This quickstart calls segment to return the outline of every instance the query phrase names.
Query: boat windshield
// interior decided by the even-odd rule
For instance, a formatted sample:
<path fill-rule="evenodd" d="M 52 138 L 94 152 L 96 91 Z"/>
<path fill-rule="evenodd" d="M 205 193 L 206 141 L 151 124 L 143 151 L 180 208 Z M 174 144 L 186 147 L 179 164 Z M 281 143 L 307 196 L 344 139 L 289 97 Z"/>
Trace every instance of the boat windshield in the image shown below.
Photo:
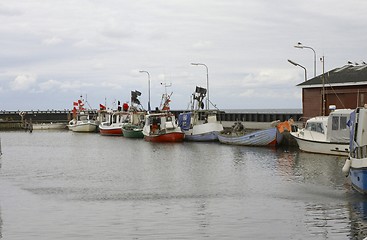
<path fill-rule="evenodd" d="M 323 123 L 317 122 L 308 122 L 306 125 L 306 130 L 317 132 L 324 134 L 324 130 Z"/>

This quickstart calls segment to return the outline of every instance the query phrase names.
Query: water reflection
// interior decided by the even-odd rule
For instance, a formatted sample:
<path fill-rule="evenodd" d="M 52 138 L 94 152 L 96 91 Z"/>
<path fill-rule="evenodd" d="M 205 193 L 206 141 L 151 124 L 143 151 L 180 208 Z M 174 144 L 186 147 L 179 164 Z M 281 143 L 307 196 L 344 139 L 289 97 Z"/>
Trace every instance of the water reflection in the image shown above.
<path fill-rule="evenodd" d="M 367 201 L 353 203 L 353 208 L 349 207 L 350 203 L 355 201 L 357 195 L 352 191 L 341 171 L 344 161 L 343 157 L 304 153 L 297 150 L 244 148 L 232 148 L 232 157 L 235 168 L 243 168 L 247 170 L 248 176 L 247 182 L 251 182 L 250 191 L 255 182 L 257 188 L 262 187 L 264 197 L 271 201 L 277 199 L 281 199 L 295 201 L 299 206 L 298 211 L 303 213 L 301 218 L 295 218 L 294 221 L 305 227 L 307 233 L 311 234 L 312 238 L 321 239 L 340 239 L 340 236 L 350 237 L 350 239 L 362 239 L 367 236 Z M 255 177 L 258 181 L 250 181 Z M 259 192 L 256 188 L 252 190 Z M 269 199 L 270 196 L 273 200 Z"/>
<path fill-rule="evenodd" d="M 43 225 L 45 232 L 57 233 L 61 240 L 80 232 L 81 228 L 96 240 L 108 232 L 112 238 L 124 237 L 137 239 L 164 236 L 168 239 L 193 239 L 222 237 L 228 239 L 359 239 L 367 235 L 367 205 L 364 197 L 351 191 L 341 171 L 344 159 L 332 156 L 305 153 L 292 149 L 261 148 L 224 145 L 213 143 L 158 144 L 122 138 L 102 138 L 98 135 L 79 135 L 68 133 L 35 133 L 25 136 L 25 140 L 16 134 L 9 143 L 13 147 L 3 156 L 4 164 L 1 169 L 0 179 L 10 182 L 9 186 L 0 181 L 0 191 L 11 187 L 14 197 L 7 194 L 2 195 L 2 217 L 0 212 L 0 239 L 3 234 L 23 239 L 27 233 L 37 235 L 34 225 Z M 25 211 L 14 208 L 14 198 Z M 64 223 L 68 228 L 68 235 L 63 235 Z M 80 145 L 85 146 L 85 151 L 80 152 Z M 28 230 L 20 232 L 15 230 L 21 228 Z M 8 161 L 9 156 L 17 161 Z M 7 222 L 3 226 L 1 217 Z M 63 141 L 52 141 L 59 138 Z M 11 217 L 19 214 L 17 218 Z"/>
<path fill-rule="evenodd" d="M 207 235 L 206 228 L 210 227 L 210 219 L 211 215 L 207 208 L 207 203 L 205 200 L 201 200 L 196 202 L 197 206 L 196 215 L 196 219 L 198 226 L 199 230 L 204 237 L 209 237 L 211 236 Z"/>
<path fill-rule="evenodd" d="M 312 236 L 323 239 L 333 239 L 344 235 L 350 239 L 364 239 L 367 235 L 367 202 L 364 196 L 352 190 L 347 180 L 341 172 L 341 169 L 344 163 L 344 158 L 335 156 L 313 154 L 296 151 L 290 152 L 278 152 L 278 169 L 283 176 L 287 179 L 298 183 L 303 192 L 300 196 L 302 200 L 306 201 L 305 207 L 305 216 L 304 223 L 308 231 Z"/>
<path fill-rule="evenodd" d="M 276 170 L 282 175 L 288 177 L 288 179 L 296 182 L 303 183 L 314 184 L 326 186 L 331 186 L 337 189 L 344 189 L 345 178 L 341 171 L 344 163 L 345 158 L 336 156 L 316 154 L 307 153 L 295 150 L 291 151 L 283 151 L 282 149 L 278 149 L 277 156 L 277 163 Z"/>
<path fill-rule="evenodd" d="M 3 235 L 2 234 L 2 228 L 3 224 L 1 212 L 1 206 L 0 209 L 0 239 L 1 239 Z"/>
<path fill-rule="evenodd" d="M 308 231 L 313 236 L 318 237 L 324 239 L 334 239 L 341 236 L 348 236 L 350 233 L 350 222 L 349 215 L 350 211 L 343 202 L 338 203 L 310 203 L 306 204 L 305 209 L 304 223 Z"/>
<path fill-rule="evenodd" d="M 350 235 L 351 233 L 351 239 L 364 239 L 367 235 L 367 202 L 365 199 L 361 199 L 363 200 L 357 202 L 353 202 L 349 204 L 350 212 L 350 216 L 351 224 L 350 229 L 351 227 Z"/>

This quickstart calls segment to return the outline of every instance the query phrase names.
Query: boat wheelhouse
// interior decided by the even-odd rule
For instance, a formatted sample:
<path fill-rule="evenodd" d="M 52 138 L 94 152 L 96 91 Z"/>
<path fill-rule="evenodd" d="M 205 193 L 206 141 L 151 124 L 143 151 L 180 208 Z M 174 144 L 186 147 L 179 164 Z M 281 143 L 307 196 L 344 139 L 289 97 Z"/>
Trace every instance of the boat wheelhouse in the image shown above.
<path fill-rule="evenodd" d="M 291 134 L 296 140 L 299 146 L 300 150 L 307 152 L 337 155 L 347 156 L 349 152 L 349 131 L 347 125 L 347 123 L 350 117 L 351 109 L 339 109 L 331 112 L 329 116 L 320 116 L 309 119 L 303 129 L 300 129 L 296 132 L 291 132 Z"/>

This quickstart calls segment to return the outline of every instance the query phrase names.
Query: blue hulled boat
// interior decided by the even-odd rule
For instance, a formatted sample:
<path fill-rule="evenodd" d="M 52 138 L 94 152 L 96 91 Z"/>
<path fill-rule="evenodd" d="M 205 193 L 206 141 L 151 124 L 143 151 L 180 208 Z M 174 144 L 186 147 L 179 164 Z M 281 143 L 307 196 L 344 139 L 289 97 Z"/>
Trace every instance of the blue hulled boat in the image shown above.
<path fill-rule="evenodd" d="M 207 110 L 203 110 L 204 106 L 203 100 L 206 97 L 207 89 L 196 86 L 195 93 L 192 94 L 192 98 L 191 111 L 189 112 L 179 114 L 178 123 L 182 130 L 185 134 L 185 140 L 190 141 L 199 141 L 203 142 L 208 141 L 218 141 L 218 135 L 223 129 L 221 122 L 217 121 L 217 111 L 213 110 L 209 110 L 207 105 Z M 202 121 L 199 116 L 203 116 L 204 118 Z"/>
<path fill-rule="evenodd" d="M 366 106 L 362 108 L 358 108 L 351 113 L 350 119 L 348 123 L 350 130 L 350 151 L 348 159 L 347 159 L 343 168 L 343 172 L 347 175 L 349 174 L 349 177 L 351 181 L 352 187 L 360 193 L 367 194 L 367 110 Z"/>

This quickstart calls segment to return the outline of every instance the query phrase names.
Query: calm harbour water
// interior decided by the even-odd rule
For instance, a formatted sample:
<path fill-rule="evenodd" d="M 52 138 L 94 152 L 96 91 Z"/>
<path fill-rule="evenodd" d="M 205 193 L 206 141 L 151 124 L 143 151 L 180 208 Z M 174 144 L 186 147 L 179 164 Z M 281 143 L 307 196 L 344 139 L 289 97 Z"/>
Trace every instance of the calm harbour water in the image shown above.
<path fill-rule="evenodd" d="M 353 191 L 348 180 L 340 173 L 345 158 L 300 152 L 296 149 L 282 149 L 230 146 L 217 143 L 193 143 L 159 144 L 120 137 L 108 137 L 97 134 L 79 134 L 67 131 L 35 131 L 31 133 L 19 132 L 0 132 L 2 150 L 3 154 L 0 159 L 0 239 L 362 239 L 367 236 L 367 198 Z"/>

